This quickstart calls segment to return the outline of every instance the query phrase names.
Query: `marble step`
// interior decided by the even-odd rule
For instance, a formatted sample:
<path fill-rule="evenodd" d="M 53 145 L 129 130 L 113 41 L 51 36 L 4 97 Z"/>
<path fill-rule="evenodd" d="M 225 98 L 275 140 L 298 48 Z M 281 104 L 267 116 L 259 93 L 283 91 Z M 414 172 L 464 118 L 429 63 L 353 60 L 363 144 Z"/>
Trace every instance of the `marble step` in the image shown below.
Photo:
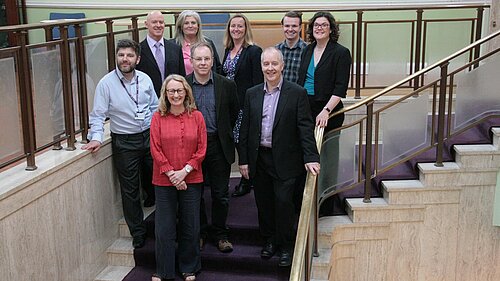
<path fill-rule="evenodd" d="M 319 255 L 318 257 L 313 257 L 311 278 L 316 279 L 328 280 L 329 278 L 329 274 L 331 267 L 330 263 L 331 257 L 331 252 L 332 252 L 331 248 L 320 248 L 318 249 Z"/>
<path fill-rule="evenodd" d="M 319 218 L 318 223 L 318 248 L 331 248 L 333 243 L 332 238 L 332 234 L 336 227 L 343 225 L 352 225 L 351 219 L 346 215 L 342 216 L 328 216 Z"/>
<path fill-rule="evenodd" d="M 499 148 L 493 145 L 489 144 L 482 144 L 480 145 L 455 145 L 454 148 L 456 155 L 455 161 L 462 168 L 500 168 L 500 152 Z"/>
<path fill-rule="evenodd" d="M 108 259 L 108 266 L 122 266 L 133 267 L 135 266 L 135 262 L 133 254 L 134 250 L 132 244 L 132 238 L 123 238 L 123 237 L 116 240 L 106 251 Z"/>
<path fill-rule="evenodd" d="M 132 237 L 129 230 L 125 220 L 126 219 L 122 218 L 118 221 L 119 233 L 120 237 L 126 238 L 130 238 Z M 149 215 L 155 211 L 155 206 L 151 207 L 144 207 L 143 210 L 144 215 L 144 219 L 148 217 Z"/>
<path fill-rule="evenodd" d="M 460 188 L 452 189 L 454 188 L 427 188 L 418 180 L 391 180 L 387 181 L 382 181 L 383 197 L 389 204 L 394 205 L 425 204 L 427 205 L 432 204 L 454 204 L 459 203 L 460 197 Z"/>
<path fill-rule="evenodd" d="M 418 222 L 423 221 L 425 214 L 425 206 L 421 205 L 389 205 L 387 201 L 383 198 L 372 198 L 370 203 L 364 203 L 362 198 L 351 198 L 346 200 L 347 202 L 347 212 L 350 219 L 355 223 L 374 223 L 397 222 Z"/>
<path fill-rule="evenodd" d="M 96 281 L 121 281 L 133 268 L 134 267 L 128 266 L 108 266 L 93 280 Z"/>
<path fill-rule="evenodd" d="M 423 185 L 427 188 L 445 187 L 454 188 L 466 186 L 496 185 L 497 172 L 498 168 L 475 168 L 471 167 L 467 168 L 461 168 L 460 165 L 454 162 L 444 162 L 442 167 L 437 167 L 432 163 L 420 163 L 417 165 L 419 170 L 419 178 Z"/>

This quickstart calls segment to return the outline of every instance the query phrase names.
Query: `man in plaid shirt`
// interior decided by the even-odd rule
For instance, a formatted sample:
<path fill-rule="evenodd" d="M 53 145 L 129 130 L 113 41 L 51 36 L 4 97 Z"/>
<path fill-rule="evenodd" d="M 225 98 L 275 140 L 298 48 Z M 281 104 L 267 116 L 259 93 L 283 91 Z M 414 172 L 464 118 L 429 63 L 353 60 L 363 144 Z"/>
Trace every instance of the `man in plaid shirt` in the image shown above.
<path fill-rule="evenodd" d="M 276 45 L 276 48 L 282 52 L 285 64 L 283 72 L 284 79 L 296 83 L 298 78 L 298 71 L 300 64 L 302 51 L 306 48 L 306 44 L 300 37 L 302 18 L 302 12 L 288 11 L 281 21 L 285 37 L 284 41 Z"/>

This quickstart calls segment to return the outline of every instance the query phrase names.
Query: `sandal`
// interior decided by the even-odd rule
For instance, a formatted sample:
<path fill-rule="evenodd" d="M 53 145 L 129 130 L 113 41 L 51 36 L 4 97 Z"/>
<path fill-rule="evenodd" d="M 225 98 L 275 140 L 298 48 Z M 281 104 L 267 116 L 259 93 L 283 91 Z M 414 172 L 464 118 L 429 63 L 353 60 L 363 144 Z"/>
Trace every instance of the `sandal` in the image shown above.
<path fill-rule="evenodd" d="M 195 281 L 196 279 L 195 273 L 182 273 L 183 279 L 185 281 Z"/>
<path fill-rule="evenodd" d="M 163 278 L 157 274 L 153 274 L 152 277 L 152 281 L 163 281 L 168 279 Z"/>

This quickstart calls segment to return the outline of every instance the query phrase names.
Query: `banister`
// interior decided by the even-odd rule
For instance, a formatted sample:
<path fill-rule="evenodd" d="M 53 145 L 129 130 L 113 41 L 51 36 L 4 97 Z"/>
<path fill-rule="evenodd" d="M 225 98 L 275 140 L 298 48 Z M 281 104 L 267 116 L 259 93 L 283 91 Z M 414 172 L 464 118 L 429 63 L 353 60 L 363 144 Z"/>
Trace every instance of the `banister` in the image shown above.
<path fill-rule="evenodd" d="M 465 47 L 449 56 L 438 61 L 427 67 L 416 72 L 397 82 L 392 85 L 385 88 L 377 93 L 358 102 L 350 106 L 345 107 L 338 111 L 334 112 L 330 114 L 330 118 L 345 112 L 351 111 L 376 99 L 395 89 L 404 84 L 430 71 L 446 62 L 451 60 L 467 52 L 496 37 L 500 35 L 500 30 L 499 30 L 477 41 L 470 45 Z"/>

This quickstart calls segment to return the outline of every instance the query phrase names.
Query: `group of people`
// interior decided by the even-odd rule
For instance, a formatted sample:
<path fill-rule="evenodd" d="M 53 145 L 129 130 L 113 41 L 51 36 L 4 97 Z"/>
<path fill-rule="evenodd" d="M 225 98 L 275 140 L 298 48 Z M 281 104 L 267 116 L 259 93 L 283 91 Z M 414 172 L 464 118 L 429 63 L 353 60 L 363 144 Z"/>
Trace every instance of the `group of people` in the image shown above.
<path fill-rule="evenodd" d="M 248 193 L 253 185 L 258 213 L 259 228 L 264 241 L 260 256 L 267 259 L 279 253 L 279 266 L 290 266 L 293 252 L 296 197 L 301 192 L 306 171 L 316 174 L 320 171 L 319 157 L 314 138 L 314 126 L 322 126 L 329 130 L 342 126 L 343 115 L 328 121 L 329 113 L 342 107 L 341 98 L 345 97 L 348 85 L 351 60 L 350 51 L 338 43 L 338 25 L 330 12 L 317 12 L 309 22 L 307 33 L 310 44 L 306 44 L 300 37 L 302 25 L 301 13 L 292 11 L 285 14 L 281 22 L 286 40 L 277 45 L 263 50 L 254 43 L 249 20 L 243 14 L 235 14 L 228 20 L 224 42 L 225 51 L 221 62 L 212 41 L 203 35 L 199 13 L 184 10 L 177 19 L 174 39 L 166 40 L 163 36 L 165 26 L 164 17 L 160 11 L 151 11 L 145 22 L 148 32 L 146 38 L 139 44 L 129 39 L 119 40 L 116 49 L 116 69 L 104 76 L 96 87 L 93 111 L 89 115 L 91 128 L 88 136 L 89 142 L 81 148 L 97 152 L 102 145 L 105 119 L 109 117 L 112 140 L 112 156 L 120 184 L 124 216 L 133 239 L 133 248 L 144 247 L 146 236 L 139 186 L 144 189 L 145 207 L 155 205 L 156 270 L 152 281 L 174 280 L 177 266 L 184 280 L 194 280 L 201 267 L 200 251 L 209 238 L 223 254 L 233 250 L 226 223 L 229 203 L 229 177 L 236 150 L 239 157 L 239 168 L 242 179 L 232 196 L 240 196 Z M 204 186 L 209 186 L 211 193 L 211 226 L 208 221 L 203 192 Z"/>

